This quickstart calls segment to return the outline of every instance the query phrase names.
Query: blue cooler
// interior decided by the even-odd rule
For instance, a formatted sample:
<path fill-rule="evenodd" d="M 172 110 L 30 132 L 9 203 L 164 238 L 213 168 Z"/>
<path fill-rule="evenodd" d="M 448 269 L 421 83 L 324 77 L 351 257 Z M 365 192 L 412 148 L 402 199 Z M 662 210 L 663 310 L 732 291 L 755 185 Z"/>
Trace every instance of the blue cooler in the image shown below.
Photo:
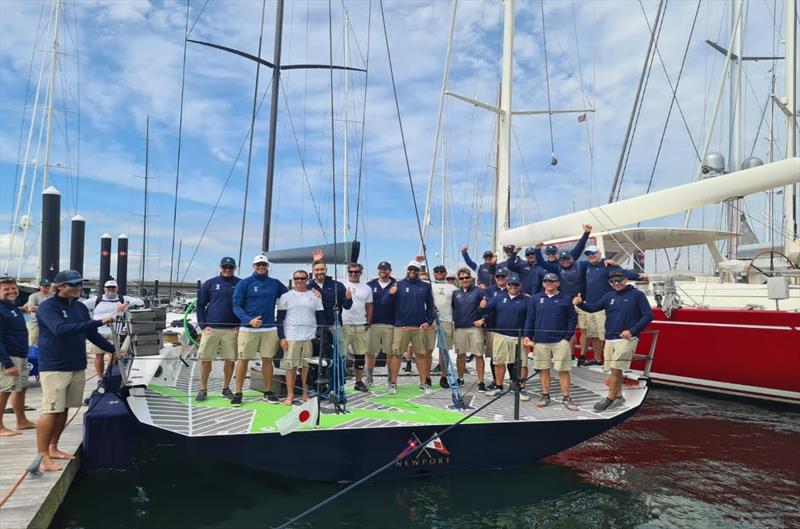
<path fill-rule="evenodd" d="M 27 361 L 29 366 L 29 376 L 35 376 L 38 381 L 39 377 L 39 351 L 37 346 L 29 346 Z"/>

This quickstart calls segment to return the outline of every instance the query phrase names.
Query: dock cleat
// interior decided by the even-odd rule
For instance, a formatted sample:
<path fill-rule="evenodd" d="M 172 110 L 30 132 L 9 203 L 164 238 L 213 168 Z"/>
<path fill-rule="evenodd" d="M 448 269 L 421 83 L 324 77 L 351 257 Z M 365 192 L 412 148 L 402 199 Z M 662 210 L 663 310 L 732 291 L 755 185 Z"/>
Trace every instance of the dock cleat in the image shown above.
<path fill-rule="evenodd" d="M 608 398 L 603 398 L 603 399 L 594 404 L 593 409 L 596 411 L 605 411 L 610 407 L 613 402 L 613 400 Z"/>

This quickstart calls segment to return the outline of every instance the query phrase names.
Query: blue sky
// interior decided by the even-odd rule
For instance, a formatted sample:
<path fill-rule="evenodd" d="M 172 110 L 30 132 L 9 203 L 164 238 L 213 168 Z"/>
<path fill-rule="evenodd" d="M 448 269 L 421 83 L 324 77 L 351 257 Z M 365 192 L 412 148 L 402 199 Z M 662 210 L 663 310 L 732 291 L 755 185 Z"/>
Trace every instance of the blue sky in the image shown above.
<path fill-rule="evenodd" d="M 68 263 L 69 217 L 78 212 L 87 219 L 86 274 L 97 275 L 100 233 L 130 235 L 132 278 L 138 277 L 142 224 L 145 119 L 150 115 L 150 207 L 147 276 L 166 279 L 169 273 L 186 3 L 182 2 L 95 1 L 67 2 L 62 21 L 60 83 L 54 129 L 52 181 L 63 194 L 62 264 Z M 552 109 L 596 107 L 583 125 L 573 115 L 553 116 L 554 146 L 560 164 L 551 167 L 547 117 L 515 117 L 512 156 L 512 226 L 606 202 L 644 57 L 658 2 L 577 2 L 545 0 L 544 7 Z M 202 46 L 188 45 L 177 236 L 183 243 L 180 276 L 192 281 L 212 275 L 221 256 L 238 254 L 255 64 Z M 349 64 L 364 67 L 369 33 L 369 79 L 364 106 L 364 74 L 350 73 L 347 114 L 352 232 L 355 228 L 357 174 L 361 160 L 362 189 L 358 231 L 364 250 L 362 261 L 370 271 L 384 258 L 401 265 L 416 255 L 419 241 L 390 82 L 379 4 L 363 1 L 333 2 L 333 62 L 344 62 L 343 9 L 350 19 Z M 333 238 L 329 74 L 323 70 L 285 72 L 283 77 L 278 130 L 272 248 L 313 245 Z M 468 243 L 476 254 L 489 245 L 494 151 L 494 116 L 447 97 L 436 175 L 428 258 L 458 264 L 457 248 Z M 410 162 L 419 208 L 424 205 L 450 18 L 450 2 L 385 2 L 386 20 Z M 0 7 L 0 265 L 5 267 L 19 162 L 20 137 L 25 139 L 42 52 L 33 54 L 33 83 L 30 79 L 32 49 L 48 49 L 48 38 L 34 30 L 46 27 L 49 2 L 4 0 Z M 502 9 L 500 1 L 459 2 L 448 89 L 493 104 L 497 96 Z M 718 87 L 722 56 L 703 43 L 706 38 L 728 45 L 730 2 L 713 1 L 702 4 L 677 97 L 695 143 L 702 145 Z M 517 2 L 513 107 L 517 109 L 547 109 L 540 2 Z M 190 2 L 191 37 L 257 53 L 261 0 Z M 671 95 L 660 61 L 653 68 L 624 181 L 622 196 L 636 195 L 646 190 Z M 328 2 L 286 2 L 283 63 L 328 63 Z M 258 97 L 268 94 L 257 118 L 244 249 L 245 264 L 260 248 L 266 166 L 269 71 L 262 69 Z M 672 116 L 654 179 L 654 190 L 692 180 L 697 159 L 677 110 Z M 748 64 L 744 103 L 744 151 L 766 158 L 765 128 L 757 129 L 769 83 L 769 61 Z M 697 4 L 692 0 L 669 2 L 658 48 L 674 84 Z M 773 17 L 783 26 L 783 12 L 771 13 L 772 3 L 753 3 L 748 13 L 748 34 L 765 36 L 746 40 L 745 49 L 759 55 L 771 55 Z M 343 74 L 334 74 L 335 133 L 338 223 L 341 232 L 344 113 Z M 267 2 L 262 57 L 272 60 L 275 2 Z M 441 177 L 446 174 L 445 255 L 440 257 Z M 712 150 L 727 151 L 724 118 L 712 140 Z M 719 208 L 709 206 L 700 217 L 708 228 L 719 222 Z M 755 197 L 747 203 L 763 225 L 765 197 Z M 228 175 L 228 183 L 202 242 L 201 235 Z M 363 108 L 366 112 L 363 160 L 359 157 Z M 35 229 L 28 236 L 28 249 L 35 253 Z M 289 267 L 275 267 L 274 276 L 288 276 Z M 33 272 L 34 258 L 23 262 L 23 271 Z M 766 227 L 753 223 L 757 233 L 766 236 Z M 780 158 L 783 126 L 776 137 Z M 781 64 L 777 84 L 783 86 Z"/>

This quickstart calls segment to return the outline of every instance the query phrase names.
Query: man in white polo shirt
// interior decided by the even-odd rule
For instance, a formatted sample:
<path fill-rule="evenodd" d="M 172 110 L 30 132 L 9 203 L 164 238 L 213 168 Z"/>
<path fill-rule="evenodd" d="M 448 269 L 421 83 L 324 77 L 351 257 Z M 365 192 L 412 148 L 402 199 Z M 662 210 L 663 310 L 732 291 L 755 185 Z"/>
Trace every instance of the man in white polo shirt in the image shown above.
<path fill-rule="evenodd" d="M 446 281 L 447 271 L 445 266 L 439 264 L 433 268 L 434 278 L 432 282 L 432 291 L 439 322 L 443 329 L 448 349 L 453 347 L 454 331 L 452 301 L 453 295 L 459 288 Z M 440 350 L 439 353 L 440 379 L 439 383 L 441 388 L 449 388 L 443 356 L 449 352 Z M 426 332 L 426 339 L 428 348 L 432 352 L 436 344 L 436 338 L 437 332 L 434 328 Z"/>
<path fill-rule="evenodd" d="M 351 346 L 355 359 L 354 366 L 356 377 L 355 390 L 364 392 L 368 391 L 367 385 L 363 382 L 363 373 L 365 361 L 365 355 L 375 353 L 368 350 L 367 326 L 373 319 L 373 295 L 370 286 L 360 281 L 363 271 L 363 266 L 358 263 L 349 263 L 348 268 L 348 278 L 345 282 L 345 288 L 351 293 L 352 307 L 342 310 L 342 329 L 344 352 Z"/>
<path fill-rule="evenodd" d="M 312 341 L 316 334 L 317 327 L 325 324 L 324 315 L 324 310 L 320 293 L 312 289 L 308 289 L 308 273 L 303 270 L 298 270 L 293 273 L 294 288 L 279 298 L 277 308 L 277 315 L 278 335 L 280 339 L 280 346 L 284 351 L 284 357 L 283 364 L 286 370 L 287 396 L 283 403 L 291 406 L 293 402 L 297 368 L 302 367 L 301 376 L 303 390 L 302 397 L 304 401 L 309 400 L 307 382 L 309 367 L 307 358 L 311 357 L 313 352 Z"/>

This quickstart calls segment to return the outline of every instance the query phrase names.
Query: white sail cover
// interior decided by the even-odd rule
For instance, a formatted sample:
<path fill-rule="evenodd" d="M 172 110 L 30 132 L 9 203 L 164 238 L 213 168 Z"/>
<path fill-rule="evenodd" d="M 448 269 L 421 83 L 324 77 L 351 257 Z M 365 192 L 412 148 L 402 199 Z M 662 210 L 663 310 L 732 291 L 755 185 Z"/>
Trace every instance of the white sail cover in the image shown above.
<path fill-rule="evenodd" d="M 498 245 L 514 244 L 523 246 L 573 236 L 583 223 L 592 224 L 595 232 L 613 230 L 636 223 L 670 215 L 694 208 L 720 202 L 729 198 L 743 196 L 800 182 L 800 158 L 795 157 L 772 163 L 678 186 L 534 223 L 510 229 L 498 234 Z"/>

